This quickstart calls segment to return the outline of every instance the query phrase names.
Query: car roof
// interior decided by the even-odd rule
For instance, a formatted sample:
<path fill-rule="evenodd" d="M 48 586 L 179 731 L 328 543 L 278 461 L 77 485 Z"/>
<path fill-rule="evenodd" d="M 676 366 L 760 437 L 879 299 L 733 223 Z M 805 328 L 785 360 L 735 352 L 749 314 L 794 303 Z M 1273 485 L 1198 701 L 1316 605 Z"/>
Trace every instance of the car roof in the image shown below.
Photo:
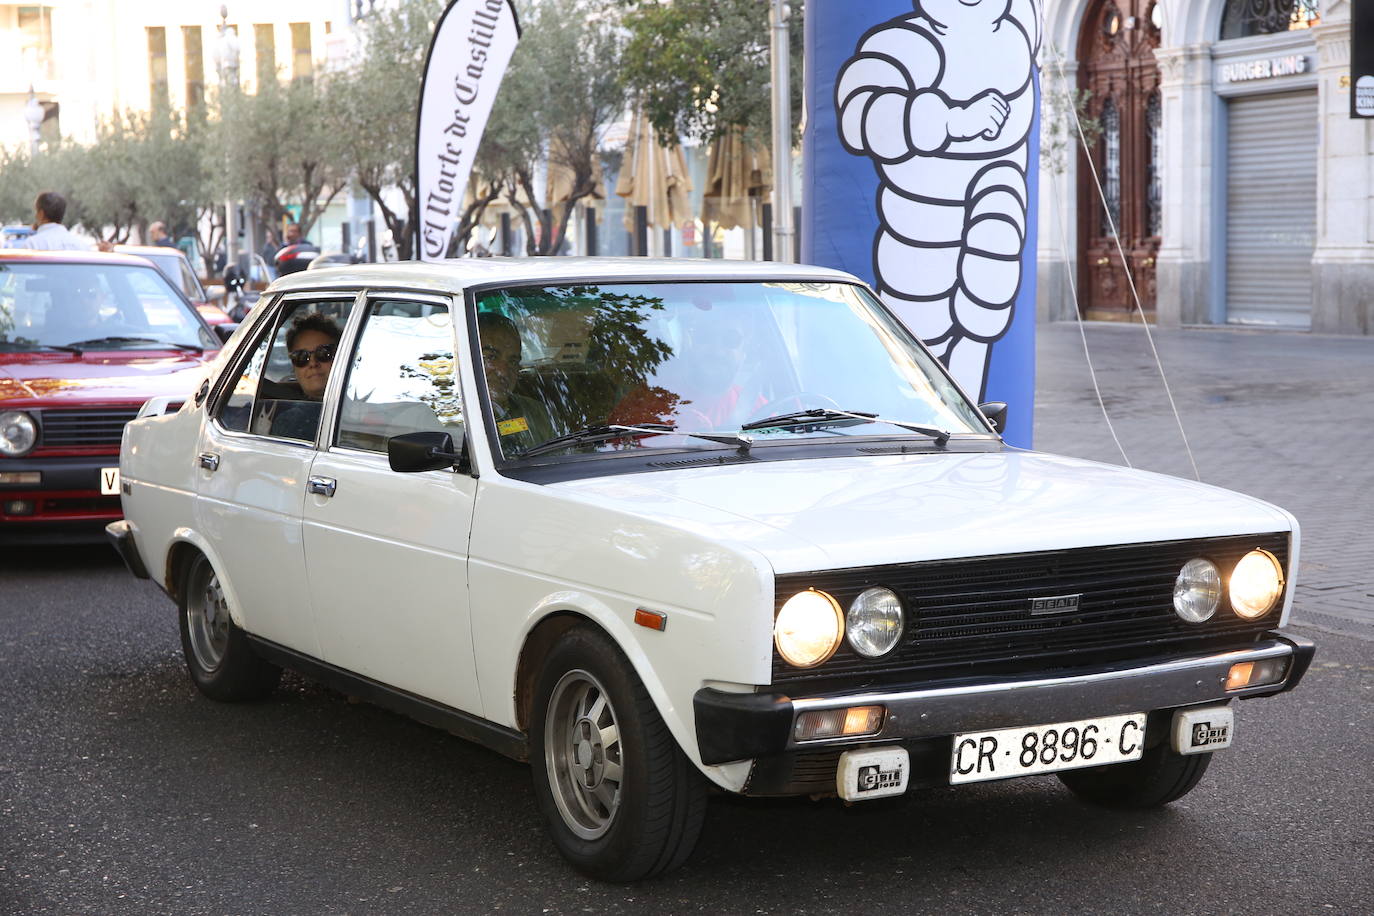
<path fill-rule="evenodd" d="M 806 265 L 716 259 L 573 257 L 508 258 L 457 258 L 436 262 L 411 261 L 352 265 L 302 271 L 284 276 L 270 285 L 268 293 L 343 287 L 425 289 L 457 293 L 478 285 L 533 284 L 600 281 L 631 282 L 726 280 L 840 282 L 861 282 L 853 275 L 833 269 Z"/>
<path fill-rule="evenodd" d="M 122 253 L 92 251 L 56 250 L 0 249 L 0 260 L 52 263 L 78 263 L 120 265 L 156 269 L 155 265 L 141 257 Z"/>
<path fill-rule="evenodd" d="M 116 252 L 136 254 L 143 256 L 150 255 L 157 255 L 185 257 L 184 253 L 178 248 L 170 246 L 162 246 L 119 244 L 114 247 Z"/>

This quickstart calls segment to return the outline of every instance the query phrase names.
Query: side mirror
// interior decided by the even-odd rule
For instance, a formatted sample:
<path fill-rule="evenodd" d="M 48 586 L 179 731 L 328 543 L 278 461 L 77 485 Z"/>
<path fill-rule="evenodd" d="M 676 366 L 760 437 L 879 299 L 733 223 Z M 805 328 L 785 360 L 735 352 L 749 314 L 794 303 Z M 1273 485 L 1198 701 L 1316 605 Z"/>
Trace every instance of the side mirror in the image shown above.
<path fill-rule="evenodd" d="M 409 433 L 390 437 L 387 441 L 389 462 L 392 470 L 399 472 L 413 472 L 448 469 L 457 467 L 461 470 L 467 470 L 467 460 L 464 454 L 455 451 L 452 436 L 448 433 L 435 431 Z"/>
<path fill-rule="evenodd" d="M 979 405 L 979 409 L 990 423 L 999 435 L 1005 433 L 1005 425 L 1008 406 L 1005 402 L 987 402 Z"/>
<path fill-rule="evenodd" d="M 227 343 L 234 333 L 238 330 L 239 324 L 235 323 L 224 323 L 212 326 L 213 331 L 222 343 Z"/>
<path fill-rule="evenodd" d="M 214 284 L 205 288 L 205 293 L 209 302 L 214 303 L 223 300 L 227 294 L 227 289 L 224 285 Z"/>

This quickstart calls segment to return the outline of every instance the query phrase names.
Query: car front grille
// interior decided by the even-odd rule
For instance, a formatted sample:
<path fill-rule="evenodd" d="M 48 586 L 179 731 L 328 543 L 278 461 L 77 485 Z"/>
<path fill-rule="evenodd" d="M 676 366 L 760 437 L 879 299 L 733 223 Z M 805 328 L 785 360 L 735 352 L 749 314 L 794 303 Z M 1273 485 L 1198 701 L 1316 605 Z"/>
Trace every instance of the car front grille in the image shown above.
<path fill-rule="evenodd" d="M 924 678 L 1020 673 L 1249 642 L 1276 625 L 1275 610 L 1256 621 L 1245 621 L 1233 613 L 1224 594 L 1214 618 L 1202 624 L 1187 624 L 1174 613 L 1172 599 L 1175 580 L 1184 562 L 1198 556 L 1209 558 L 1221 569 L 1224 583 L 1236 562 L 1250 549 L 1265 548 L 1287 569 L 1289 534 L 1272 534 L 1088 548 L 778 576 L 775 614 L 787 597 L 811 587 L 833 594 L 843 610 L 865 588 L 883 585 L 900 595 L 907 614 L 907 628 L 898 646 L 880 659 L 862 658 L 844 642 L 829 661 L 813 669 L 793 669 L 774 652 L 773 684 L 812 683 L 833 687 Z M 1080 595 L 1077 610 L 1034 616 L 1030 609 L 1032 598 Z"/>
<path fill-rule="evenodd" d="M 94 446 L 120 445 L 124 425 L 135 418 L 138 412 L 138 408 L 96 409 L 51 409 L 42 411 L 42 445 L 49 447 Z"/>

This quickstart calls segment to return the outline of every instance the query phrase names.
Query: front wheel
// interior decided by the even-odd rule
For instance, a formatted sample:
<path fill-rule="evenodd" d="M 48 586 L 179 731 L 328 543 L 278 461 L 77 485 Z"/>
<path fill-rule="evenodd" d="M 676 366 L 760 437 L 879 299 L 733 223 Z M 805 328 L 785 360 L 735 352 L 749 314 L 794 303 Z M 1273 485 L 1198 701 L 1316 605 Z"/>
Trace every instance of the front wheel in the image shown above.
<path fill-rule="evenodd" d="M 1199 783 L 1208 768 L 1212 753 L 1181 755 L 1173 751 L 1167 740 L 1145 751 L 1141 759 L 1133 762 L 1061 772 L 1058 776 L 1062 783 L 1082 799 L 1107 807 L 1140 809 L 1160 807 L 1183 797 Z"/>
<path fill-rule="evenodd" d="M 531 720 L 531 759 L 536 797 L 556 846 L 570 863 L 592 877 L 615 882 L 634 881 L 678 867 L 690 854 L 701 831 L 705 810 L 705 786 L 702 777 L 678 747 L 628 660 L 607 636 L 592 627 L 581 626 L 568 631 L 550 653 L 537 683 Z"/>
<path fill-rule="evenodd" d="M 201 692 L 215 700 L 232 701 L 261 699 L 271 693 L 279 682 L 282 669 L 264 660 L 255 653 L 244 632 L 233 623 L 225 594 L 214 569 L 204 555 L 198 555 L 191 563 L 179 601 L 181 638 L 187 667 L 193 681 Z"/>

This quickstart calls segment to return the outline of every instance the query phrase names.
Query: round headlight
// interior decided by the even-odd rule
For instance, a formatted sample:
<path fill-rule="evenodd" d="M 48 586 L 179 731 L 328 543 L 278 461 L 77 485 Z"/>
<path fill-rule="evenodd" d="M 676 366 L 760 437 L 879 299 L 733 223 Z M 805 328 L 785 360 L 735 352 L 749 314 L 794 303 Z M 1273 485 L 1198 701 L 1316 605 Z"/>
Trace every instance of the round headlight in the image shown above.
<path fill-rule="evenodd" d="M 1252 550 L 1243 557 L 1231 574 L 1229 590 L 1231 606 L 1239 616 L 1249 619 L 1259 618 L 1273 608 L 1281 595 L 1284 581 L 1281 567 L 1273 555 L 1263 550 Z"/>
<path fill-rule="evenodd" d="M 861 592 L 851 604 L 846 615 L 846 630 L 849 643 L 861 655 L 872 658 L 886 654 L 896 645 L 902 634 L 904 623 L 904 611 L 898 596 L 888 588 L 874 587 Z"/>
<path fill-rule="evenodd" d="M 825 592 L 809 590 L 794 595 L 785 602 L 776 617 L 774 631 L 775 644 L 779 653 L 788 664 L 801 668 L 814 667 L 829 659 L 838 647 L 844 632 L 843 614 L 836 600 Z"/>
<path fill-rule="evenodd" d="M 33 448 L 37 439 L 37 425 L 29 414 L 16 411 L 0 412 L 0 454 L 15 457 L 25 454 Z"/>
<path fill-rule="evenodd" d="M 1219 605 L 1222 592 L 1221 576 L 1215 564 L 1205 558 L 1194 558 L 1185 563 L 1175 581 L 1173 601 L 1176 612 L 1181 619 L 1191 623 L 1201 623 L 1211 618 Z"/>

